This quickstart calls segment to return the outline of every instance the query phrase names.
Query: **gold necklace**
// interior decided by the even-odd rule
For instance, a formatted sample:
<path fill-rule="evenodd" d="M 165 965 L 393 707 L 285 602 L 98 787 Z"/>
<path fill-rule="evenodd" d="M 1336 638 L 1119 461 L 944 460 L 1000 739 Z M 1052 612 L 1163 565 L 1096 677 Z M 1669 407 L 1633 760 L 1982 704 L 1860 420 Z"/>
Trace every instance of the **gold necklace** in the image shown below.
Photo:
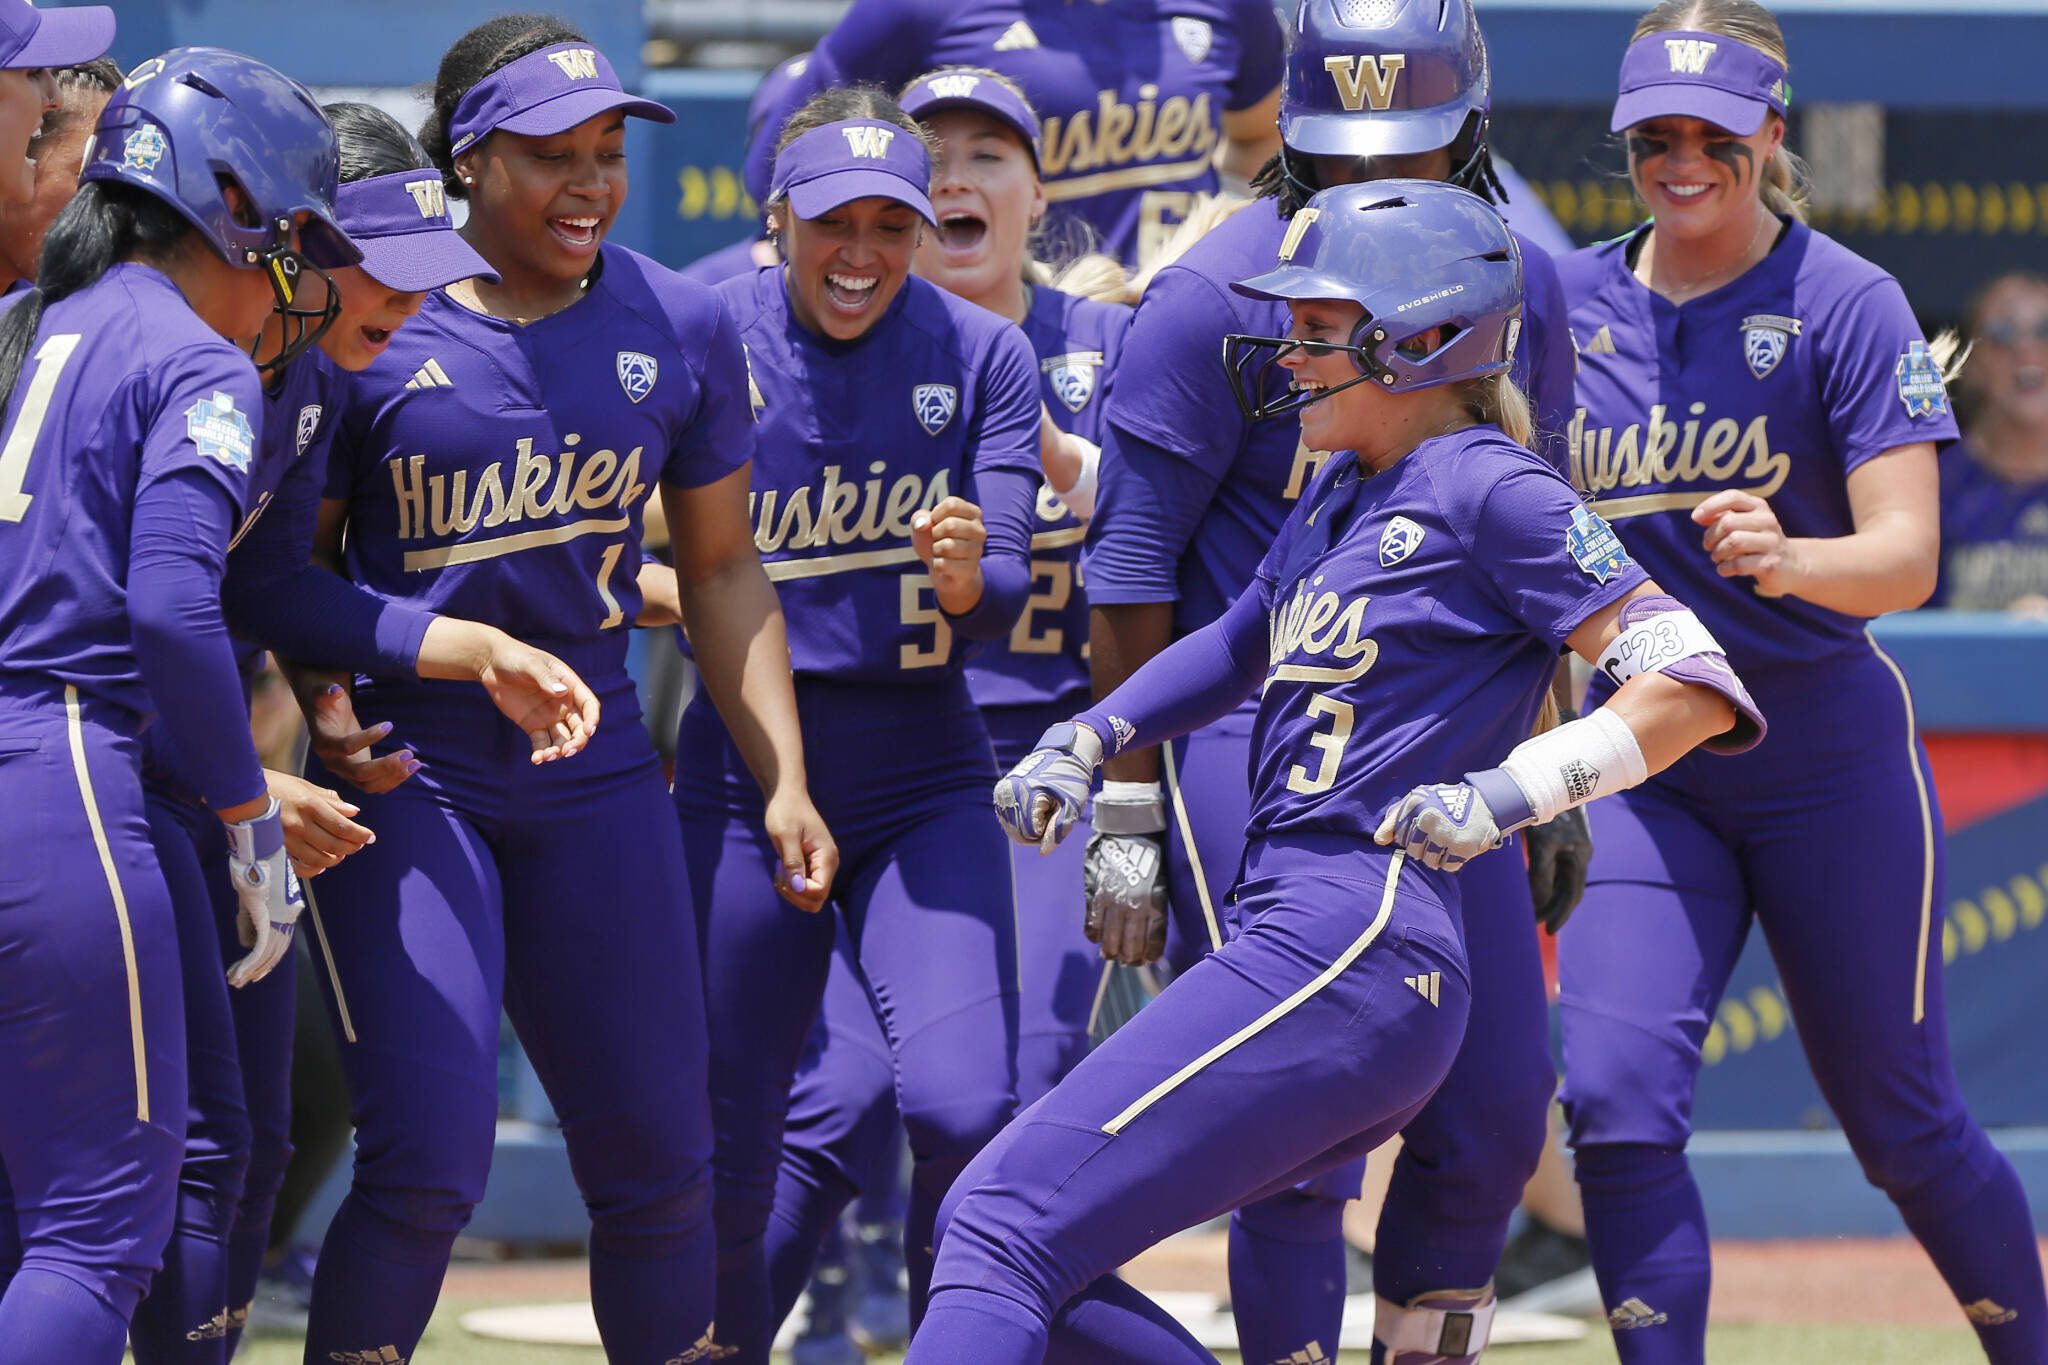
<path fill-rule="evenodd" d="M 1704 292 L 1701 286 L 1723 275 L 1737 275 L 1757 262 L 1750 259 L 1767 228 L 1778 221 L 1775 214 L 1764 211 L 1759 218 L 1756 231 L 1749 242 L 1733 264 L 1721 266 L 1680 285 L 1664 291 L 1656 291 L 1649 276 L 1654 272 L 1648 267 L 1639 265 L 1637 277 L 1641 283 L 1674 303 L 1684 303 Z M 1655 248 L 1654 236 L 1650 244 Z"/>

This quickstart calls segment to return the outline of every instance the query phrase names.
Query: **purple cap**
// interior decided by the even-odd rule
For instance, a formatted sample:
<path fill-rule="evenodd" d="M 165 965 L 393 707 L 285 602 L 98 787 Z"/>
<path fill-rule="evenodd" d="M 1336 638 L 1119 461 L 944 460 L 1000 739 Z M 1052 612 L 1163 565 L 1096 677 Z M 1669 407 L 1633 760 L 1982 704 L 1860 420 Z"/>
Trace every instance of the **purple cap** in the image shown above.
<path fill-rule="evenodd" d="M 786 198 L 795 217 L 810 220 L 854 200 L 871 197 L 890 198 L 913 209 L 928 222 L 936 223 L 928 193 L 931 175 L 930 159 L 922 140 L 907 130 L 887 122 L 862 119 L 831 123 L 799 135 L 776 155 L 770 202 Z"/>
<path fill-rule="evenodd" d="M 482 278 L 494 283 L 499 279 L 484 259 L 456 233 L 446 205 L 443 182 L 436 170 L 407 170 L 341 184 L 335 205 L 342 228 L 361 249 L 363 271 L 389 288 L 407 292 L 425 292 L 467 278 Z"/>
<path fill-rule="evenodd" d="M 459 153 L 490 132 L 501 130 L 523 135 L 544 136 L 560 133 L 613 109 L 663 123 L 675 123 L 677 115 L 664 104 L 626 94 L 604 54 L 584 43 L 561 43 L 514 60 L 477 83 L 460 101 L 449 124 L 452 153 Z"/>
<path fill-rule="evenodd" d="M 31 69 L 79 65 L 105 55 L 111 46 L 117 29 L 112 8 L 95 6 L 39 10 L 27 0 L 0 0 L 0 69 Z"/>
<path fill-rule="evenodd" d="M 1005 82 L 972 69 L 951 68 L 934 71 L 917 78 L 903 90 L 899 103 L 904 112 L 921 122 L 936 114 L 950 110 L 971 110 L 998 120 L 1020 135 L 1031 155 L 1035 169 L 1039 168 L 1040 123 L 1026 101 Z"/>
<path fill-rule="evenodd" d="M 1753 135 L 1763 124 L 1768 111 L 1786 114 L 1790 96 L 1787 68 L 1755 47 L 1724 35 L 1693 31 L 1653 33 L 1633 43 L 1625 53 L 1620 76 L 1620 92 L 1609 127 L 1615 133 L 1655 117 L 1686 116 L 1704 120 L 1739 136 Z"/>

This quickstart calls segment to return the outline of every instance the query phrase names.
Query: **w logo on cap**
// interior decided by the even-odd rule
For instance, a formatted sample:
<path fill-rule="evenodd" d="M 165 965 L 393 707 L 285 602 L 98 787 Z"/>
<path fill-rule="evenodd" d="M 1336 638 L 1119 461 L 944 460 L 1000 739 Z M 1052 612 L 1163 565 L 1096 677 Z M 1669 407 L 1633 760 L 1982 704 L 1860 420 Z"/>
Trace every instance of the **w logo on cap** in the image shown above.
<path fill-rule="evenodd" d="M 888 128 L 865 126 L 856 126 L 842 129 L 852 154 L 857 157 L 880 159 L 886 157 L 888 148 L 896 135 L 896 131 Z"/>
<path fill-rule="evenodd" d="M 549 53 L 548 60 L 558 67 L 570 80 L 596 79 L 598 75 L 595 50 L 588 48 L 573 48 Z"/>
<path fill-rule="evenodd" d="M 1700 39 L 1667 39 L 1665 43 L 1672 73 L 1697 75 L 1704 74 L 1709 60 L 1718 48 L 1717 43 Z"/>
<path fill-rule="evenodd" d="M 1391 107 L 1400 75 L 1406 66 L 1406 54 L 1390 53 L 1352 56 L 1338 55 L 1325 58 L 1324 66 L 1335 82 L 1343 108 L 1349 112 L 1361 112 L 1368 104 L 1373 112 L 1385 112 Z"/>
<path fill-rule="evenodd" d="M 404 182 L 404 188 L 415 202 L 423 219 L 430 219 L 447 216 L 447 210 L 443 182 L 436 178 Z"/>
<path fill-rule="evenodd" d="M 937 97 L 949 100 L 969 99 L 978 85 L 980 77 L 971 75 L 946 75 L 932 78 L 927 84 L 929 90 Z"/>

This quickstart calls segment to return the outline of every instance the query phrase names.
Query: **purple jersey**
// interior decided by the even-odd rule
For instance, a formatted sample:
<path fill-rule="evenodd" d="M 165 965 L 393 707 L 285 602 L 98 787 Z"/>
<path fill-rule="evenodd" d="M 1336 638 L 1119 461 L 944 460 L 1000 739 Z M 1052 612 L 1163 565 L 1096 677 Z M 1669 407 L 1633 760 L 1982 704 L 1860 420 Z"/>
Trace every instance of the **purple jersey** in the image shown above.
<path fill-rule="evenodd" d="M 2048 598 L 2048 479 L 2022 483 L 2010 482 L 1978 461 L 1966 440 L 1943 454 L 1941 461 L 1941 567 L 1939 584 L 1931 605 L 1960 610 L 2005 610 L 2021 597 Z"/>
<path fill-rule="evenodd" d="M 643 503 L 656 481 L 686 488 L 713 483 L 746 463 L 754 454 L 745 362 L 733 325 L 710 291 L 625 248 L 607 243 L 585 297 L 557 313 L 524 326 L 476 313 L 436 290 L 370 369 L 350 378 L 329 464 L 327 496 L 349 501 L 348 575 L 378 595 L 455 617 L 484 621 L 528 640 L 578 640 L 631 624 L 641 603 L 636 581 Z"/>
<path fill-rule="evenodd" d="M 758 236 L 750 236 L 743 240 L 736 242 L 700 257 L 679 268 L 678 274 L 708 286 L 714 286 L 737 275 L 747 274 L 761 267 L 754 257 L 754 251 L 762 239 Z"/>
<path fill-rule="evenodd" d="M 249 358 L 204 325 L 168 278 L 143 265 L 115 265 L 98 283 L 47 306 L 6 418 L 0 452 L 0 677 L 16 675 L 32 686 L 55 682 L 123 708 L 139 720 L 156 711 L 135 660 L 126 602 L 132 510 L 140 489 L 192 470 L 219 484 L 236 506 L 243 508 L 264 418 L 260 383 Z M 216 565 L 227 547 L 210 547 Z"/>
<path fill-rule="evenodd" d="M 1900 287 L 1890 276 L 1820 233 L 1794 221 L 1769 256 L 1739 279 L 1680 306 L 1668 302 L 1635 280 L 1629 262 L 1640 233 L 1576 252 L 1559 263 L 1579 352 L 1578 406 L 1568 432 L 1573 480 L 1662 586 L 1701 616 L 1751 687 L 1767 669 L 1806 664 L 1849 648 L 1865 652 L 1864 621 L 1796 597 L 1760 597 L 1751 579 L 1719 577 L 1689 512 L 1717 491 L 1740 488 L 1767 499 L 1790 536 L 1839 537 L 1854 531 L 1845 480 L 1860 464 L 1897 446 L 1954 440 L 1956 430 L 1939 372 Z"/>
<path fill-rule="evenodd" d="M 1252 813 L 1247 836 L 1317 831 L 1370 840 L 1384 813 L 1410 789 L 1497 764 L 1530 732 L 1565 639 L 1584 621 L 1646 581 L 1613 534 L 1544 462 L 1489 426 L 1428 440 L 1383 473 L 1361 479 L 1355 456 L 1340 453 L 1317 478 L 1258 569 L 1258 589 L 1267 610 L 1270 660 L 1253 733 Z"/>
<path fill-rule="evenodd" d="M 1042 168 L 1046 194 L 1056 213 L 1069 212 L 1091 226 L 1103 249 L 1126 262 L 1144 262 L 1162 245 L 1190 208 L 1195 194 L 1218 188 L 1213 164 L 1225 112 L 1250 108 L 1279 86 L 1284 36 L 1270 0 L 926 0 L 856 0 L 844 18 L 819 44 L 804 74 L 764 123 L 771 142 L 795 105 L 820 89 L 860 82 L 875 82 L 894 90 L 935 67 L 969 65 L 996 70 L 1020 85 L 1042 121 Z"/>
<path fill-rule="evenodd" d="M 969 663 L 970 692 L 981 706 L 1042 705 L 1085 694 L 1088 686 L 1086 651 L 1089 634 L 1088 609 L 1079 574 L 1080 549 L 1086 527 L 1043 485 L 1036 503 L 1037 522 L 1032 542 L 1032 594 L 1008 639 L 987 644 Z M 1083 299 L 1048 287 L 1035 288 L 1022 328 L 1037 357 L 1042 402 L 1059 428 L 1100 444 L 1103 417 L 1123 341 L 1133 319 L 1129 307 Z"/>
<path fill-rule="evenodd" d="M 1128 471 L 1107 460 L 1086 565 L 1092 600 L 1099 603 L 1177 602 L 1176 632 L 1184 635 L 1216 619 L 1247 585 L 1289 511 L 1326 457 L 1301 445 L 1298 420 L 1291 416 L 1253 423 L 1238 408 L 1221 367 L 1222 339 L 1228 333 L 1284 337 L 1291 324 L 1286 304 L 1240 296 L 1229 285 L 1272 270 L 1289 223 L 1262 199 L 1234 214 L 1153 279 L 1137 311 L 1129 351 L 1142 367 L 1142 380 L 1120 386 L 1107 414 L 1111 427 L 1186 463 L 1187 480 L 1174 496 L 1207 495 L 1183 544 L 1160 546 L 1153 496 L 1130 485 Z M 1558 431 L 1570 399 L 1571 356 L 1554 269 L 1543 251 L 1524 241 L 1528 297 L 1522 341 L 1515 356 L 1514 377 Z M 1161 551 L 1177 556 L 1177 568 Z"/>
<path fill-rule="evenodd" d="M 939 681 L 956 673 L 965 644 L 937 605 L 928 574 L 912 549 L 911 516 L 955 494 L 974 500 L 975 475 L 1000 470 L 1040 477 L 1038 371 L 1024 334 L 1001 317 L 912 276 L 870 331 L 852 342 L 836 342 L 811 333 L 790 315 L 783 267 L 771 267 L 723 282 L 717 289 L 746 349 L 760 425 L 750 504 L 758 548 L 785 607 L 794 672 L 868 682 Z M 989 551 L 1005 540 L 1023 546 L 1029 529 L 989 524 Z"/>

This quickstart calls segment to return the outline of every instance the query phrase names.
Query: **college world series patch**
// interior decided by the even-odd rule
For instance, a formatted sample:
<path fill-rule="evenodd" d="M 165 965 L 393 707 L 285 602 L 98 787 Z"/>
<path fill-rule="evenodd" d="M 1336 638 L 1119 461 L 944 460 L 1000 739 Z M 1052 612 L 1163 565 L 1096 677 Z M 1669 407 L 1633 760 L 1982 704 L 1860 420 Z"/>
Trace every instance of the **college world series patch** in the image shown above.
<path fill-rule="evenodd" d="M 1626 550 L 1605 520 L 1583 507 L 1573 507 L 1571 515 L 1571 525 L 1567 533 L 1567 546 L 1574 560 L 1586 574 L 1603 584 L 1632 563 Z"/>
<path fill-rule="evenodd" d="M 1895 366 L 1899 395 L 1909 417 L 1918 418 L 1946 415 L 1950 408 L 1940 368 L 1925 341 L 1915 338 Z"/>
<path fill-rule="evenodd" d="M 195 402 L 185 413 L 188 435 L 200 453 L 245 474 L 250 467 L 253 453 L 253 430 L 247 416 L 237 409 L 232 395 L 217 390 L 212 396 Z"/>

